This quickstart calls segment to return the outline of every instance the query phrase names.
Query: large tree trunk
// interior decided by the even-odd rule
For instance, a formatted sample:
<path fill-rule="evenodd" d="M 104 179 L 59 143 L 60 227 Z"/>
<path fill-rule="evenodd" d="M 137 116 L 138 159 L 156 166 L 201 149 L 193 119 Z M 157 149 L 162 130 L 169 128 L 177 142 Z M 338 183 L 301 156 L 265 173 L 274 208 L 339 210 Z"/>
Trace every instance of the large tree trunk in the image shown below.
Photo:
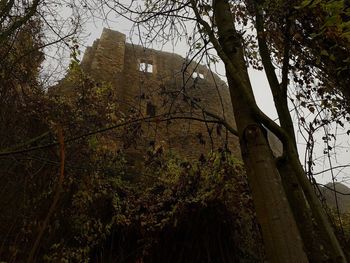
<path fill-rule="evenodd" d="M 324 241 L 319 234 L 320 230 L 315 229 L 314 221 L 310 210 L 307 204 L 305 196 L 296 177 L 294 169 L 290 165 L 285 159 L 282 159 L 277 162 L 277 167 L 281 176 L 282 183 L 288 199 L 290 205 L 304 244 L 309 261 L 317 263 L 321 262 L 325 262 L 328 253 L 327 252 Z"/>
<path fill-rule="evenodd" d="M 282 185 L 280 176 L 273 156 L 259 122 L 255 119 L 250 102 L 254 100 L 241 45 L 241 38 L 235 30 L 229 4 L 227 0 L 217 0 L 214 5 L 214 13 L 218 30 L 219 40 L 222 48 L 231 63 L 235 65 L 235 70 L 228 70 L 228 65 L 226 60 L 225 63 L 233 107 L 241 144 L 242 154 L 243 159 L 246 166 L 248 178 L 252 193 L 258 220 L 261 226 L 264 241 L 267 255 L 269 262 L 273 262 L 277 263 L 284 262 L 308 262 L 297 226 L 293 216 Z M 247 98 L 247 93 L 250 98 Z"/>
<path fill-rule="evenodd" d="M 258 220 L 261 226 L 265 247 L 269 262 L 308 262 L 302 243 L 295 220 L 289 206 L 275 162 L 270 149 L 262 132 L 261 127 L 255 124 L 248 126 L 245 130 L 243 139 L 241 144 L 243 157 L 249 179 L 249 183 L 252 193 Z"/>
<path fill-rule="evenodd" d="M 263 8 L 264 1 L 260 1 L 260 5 L 254 0 L 255 20 L 255 26 L 257 31 L 257 35 L 260 55 L 273 96 L 275 105 L 282 129 L 288 134 L 295 150 L 297 149 L 295 138 L 294 128 L 291 116 L 289 111 L 287 99 L 289 65 L 290 55 L 290 37 L 289 32 L 291 23 L 287 13 L 286 17 L 285 34 L 282 71 L 282 82 L 279 81 L 275 72 L 275 68 L 272 62 L 265 34 Z M 315 229 L 314 220 L 309 206 L 302 189 L 298 181 L 296 173 L 294 169 L 286 159 L 286 149 L 284 149 L 284 158 L 279 158 L 277 165 L 288 200 L 298 227 L 301 234 L 308 258 L 312 262 L 324 262 L 326 257 L 327 251 L 321 245 L 325 246 L 325 244 L 318 234 L 320 232 Z"/>

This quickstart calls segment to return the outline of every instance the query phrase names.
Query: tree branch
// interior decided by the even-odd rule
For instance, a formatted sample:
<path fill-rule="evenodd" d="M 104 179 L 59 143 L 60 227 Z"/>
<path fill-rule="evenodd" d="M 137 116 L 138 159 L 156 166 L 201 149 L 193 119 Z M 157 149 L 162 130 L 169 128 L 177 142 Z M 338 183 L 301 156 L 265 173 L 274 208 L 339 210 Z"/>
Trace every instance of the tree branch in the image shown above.
<path fill-rule="evenodd" d="M 35 14 L 40 1 L 41 0 L 34 0 L 29 10 L 23 17 L 18 20 L 14 22 L 4 31 L 0 34 L 0 43 L 4 41 L 17 29 L 23 25 Z"/>
<path fill-rule="evenodd" d="M 72 142 L 78 140 L 83 139 L 90 136 L 108 131 L 125 126 L 133 124 L 140 122 L 162 122 L 179 119 L 186 120 L 190 120 L 202 122 L 223 124 L 225 128 L 233 134 L 237 136 L 238 134 L 237 130 L 236 130 L 223 119 L 213 113 L 205 112 L 209 116 L 214 117 L 218 117 L 218 120 L 209 120 L 201 119 L 196 117 L 188 116 L 173 116 L 170 114 L 157 115 L 157 116 L 141 118 L 128 121 L 118 124 L 106 127 L 80 135 L 69 138 L 64 141 L 66 143 Z M 0 157 L 6 156 L 10 155 L 21 154 L 38 150 L 40 150 L 60 145 L 59 144 L 59 141 L 54 141 L 54 142 L 29 148 L 24 149 L 12 150 L 8 150 L 0 151 Z M 35 141 L 46 133 L 40 136 L 33 139 Z M 162 117 L 166 117 L 163 120 Z"/>

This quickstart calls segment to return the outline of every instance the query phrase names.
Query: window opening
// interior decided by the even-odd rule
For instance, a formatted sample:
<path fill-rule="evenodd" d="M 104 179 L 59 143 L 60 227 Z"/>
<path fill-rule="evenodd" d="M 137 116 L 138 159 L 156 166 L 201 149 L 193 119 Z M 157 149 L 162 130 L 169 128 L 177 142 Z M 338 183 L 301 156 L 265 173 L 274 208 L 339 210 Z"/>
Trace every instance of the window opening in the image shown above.
<path fill-rule="evenodd" d="M 192 78 L 197 79 L 197 78 L 202 79 L 204 79 L 204 75 L 202 73 L 194 72 L 193 71 Z"/>
<path fill-rule="evenodd" d="M 153 65 L 149 63 L 143 62 L 142 61 L 139 65 L 139 71 L 141 71 L 147 73 L 153 73 Z"/>

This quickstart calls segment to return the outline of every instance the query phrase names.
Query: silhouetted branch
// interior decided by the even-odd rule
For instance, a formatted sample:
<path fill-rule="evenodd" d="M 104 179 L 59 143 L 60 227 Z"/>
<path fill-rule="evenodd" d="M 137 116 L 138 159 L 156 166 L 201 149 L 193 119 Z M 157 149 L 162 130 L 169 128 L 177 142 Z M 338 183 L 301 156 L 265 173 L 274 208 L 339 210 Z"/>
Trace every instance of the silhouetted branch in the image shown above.
<path fill-rule="evenodd" d="M 229 125 L 226 121 L 214 114 L 209 115 L 206 112 L 207 116 L 218 117 L 218 119 L 211 120 L 203 119 L 191 116 L 172 116 L 168 114 L 159 115 L 151 117 L 146 117 L 132 120 L 128 121 L 118 124 L 106 127 L 77 136 L 67 139 L 63 142 L 67 143 L 82 139 L 97 134 L 112 130 L 118 128 L 136 123 L 143 122 L 161 122 L 180 119 L 183 120 L 190 120 L 203 122 L 208 123 L 216 123 L 221 124 L 234 135 L 237 135 L 238 133 L 233 127 Z M 21 154 L 38 150 L 40 150 L 60 145 L 58 141 L 54 141 L 54 142 L 43 145 L 39 145 L 34 147 L 24 149 L 0 151 L 0 157 L 5 156 L 17 154 Z M 35 138 L 29 141 L 35 140 L 43 135 Z M 29 143 L 23 143 L 26 145 Z"/>

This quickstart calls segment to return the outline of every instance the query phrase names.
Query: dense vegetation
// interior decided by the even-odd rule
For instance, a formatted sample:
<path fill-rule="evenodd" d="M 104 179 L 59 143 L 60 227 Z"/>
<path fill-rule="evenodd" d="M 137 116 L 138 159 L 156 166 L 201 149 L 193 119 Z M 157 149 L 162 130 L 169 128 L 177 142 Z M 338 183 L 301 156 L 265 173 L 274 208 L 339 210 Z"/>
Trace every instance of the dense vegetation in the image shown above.
<path fill-rule="evenodd" d="M 214 49 L 225 66 L 242 149 L 245 173 L 240 162 L 226 150 L 208 154 L 192 162 L 165 153 L 161 145 L 150 144 L 141 169 L 133 169 L 123 149 L 137 142 L 134 137 L 127 136 L 130 129 L 137 132 L 140 122 L 136 116 L 116 116 L 114 102 L 109 98 L 110 84 L 96 82 L 79 69 L 77 57 L 79 48 L 74 37 L 69 41 L 70 33 L 54 41 L 70 46 L 72 59 L 70 78 L 76 83 L 74 88 L 75 96 L 63 98 L 47 91 L 39 72 L 44 56 L 43 47 L 50 44 L 44 26 L 54 29 L 56 35 L 63 26 L 59 19 L 47 20 L 48 13 L 55 17 L 54 6 L 40 1 L 6 1 L 0 1 L 0 172 L 1 195 L 0 202 L 0 260 L 10 262 L 83 262 L 93 261 L 110 262 L 260 262 L 266 258 L 274 263 L 285 262 L 347 262 L 349 242 L 349 215 L 336 211 L 332 221 L 326 214 L 310 183 L 314 182 L 312 172 L 313 163 L 312 154 L 307 162 L 309 169 L 306 174 L 298 156 L 292 119 L 288 107 L 289 92 L 294 88 L 294 97 L 290 99 L 315 117 L 311 121 L 301 116 L 298 121 L 308 131 L 310 146 L 314 130 L 334 123 L 342 128 L 349 120 L 348 75 L 349 69 L 349 1 L 213 1 L 171 1 L 146 1 L 133 9 L 116 0 L 113 9 L 150 30 L 146 40 L 159 38 L 164 41 L 179 35 L 186 36 L 193 49 L 201 51 L 213 61 L 218 60 L 207 50 Z M 262 113 L 255 103 L 246 64 L 265 70 L 279 116 L 280 126 Z M 284 144 L 283 158 L 275 159 L 264 137 L 263 126 L 271 130 Z M 78 7 L 74 1 L 66 5 L 78 10 L 88 10 L 94 14 L 100 9 L 83 0 Z M 188 37 L 187 27 L 181 25 L 194 21 L 196 38 Z M 123 148 L 112 142 L 116 136 L 124 142 Z M 335 134 L 325 134 L 325 142 L 335 139 Z M 247 26 L 258 34 L 247 34 L 242 28 Z M 74 33 L 80 24 L 73 20 Z M 275 66 L 281 70 L 281 76 L 277 76 Z M 332 150 L 328 144 L 325 155 Z"/>
<path fill-rule="evenodd" d="M 39 262 L 136 262 L 141 259 L 146 262 L 210 262 L 214 259 L 223 262 L 256 262 L 264 257 L 260 235 L 255 219 L 253 206 L 241 162 L 226 151 L 213 153 L 197 162 L 191 162 L 163 153 L 161 146 L 151 145 L 145 157 L 144 169 L 135 174 L 135 170 L 131 169 L 122 151 L 110 149 L 102 142 L 112 138 L 115 133 L 96 134 L 68 143 L 65 147 L 65 170 L 58 201 L 45 227 L 45 233 L 40 239 L 40 245 L 34 253 L 34 261 Z M 9 158 L 1 160 L 1 180 L 3 197 L 1 201 L 1 236 L 7 237 L 1 243 L 1 259 L 10 262 L 24 262 L 33 249 L 33 245 L 38 238 L 42 225 L 51 209 L 59 180 L 59 167 L 62 160 L 57 150 L 61 147 L 51 147 L 17 154 Z M 39 122 L 28 136 L 38 138 L 27 146 L 33 148 L 37 145 L 49 144 L 56 137 L 57 125 L 64 125 L 67 138 L 79 132 L 97 129 L 94 125 L 105 125 L 109 122 L 102 90 L 107 88 L 97 85 L 86 77 L 84 87 L 89 83 L 91 87 L 85 91 L 85 102 L 89 101 L 90 111 L 81 111 L 81 99 L 59 101 L 42 93 L 36 94 L 30 93 L 17 104 L 17 110 L 12 116 L 17 128 L 31 124 L 26 122 L 18 124 L 16 120 L 26 112 L 24 119 L 31 123 L 34 118 Z M 25 137 L 19 134 L 18 141 L 24 141 Z M 48 128 L 51 132 L 42 134 Z"/>
<path fill-rule="evenodd" d="M 256 262 L 263 258 L 264 253 L 244 170 L 240 161 L 226 151 L 212 153 L 196 162 L 189 162 L 174 155 L 166 154 L 161 145 L 151 145 L 145 154 L 144 169 L 136 170 L 131 168 L 122 150 L 110 146 L 113 138 L 128 131 L 128 126 L 121 123 L 119 131 L 113 129 L 101 132 L 101 127 L 109 127 L 115 119 L 114 103 L 108 99 L 110 86 L 106 83 L 97 83 L 83 73 L 73 60 L 71 66 L 70 81 L 74 82 L 75 95 L 64 97 L 42 91 L 39 83 L 35 82 L 36 66 L 31 63 L 41 57 L 41 52 L 36 57 L 24 60 L 20 70 L 32 69 L 33 83 L 23 85 L 17 77 L 23 77 L 21 70 L 11 78 L 5 68 L 0 87 L 7 87 L 6 91 L 11 93 L 1 97 L 8 99 L 0 105 L 7 125 L 2 125 L 1 147 L 16 153 L 12 155 L 4 154 L 0 163 L 2 192 L 1 205 L 1 260 L 8 262 L 25 262 L 32 253 L 33 262 L 139 262 L 209 262 L 217 258 L 221 262 Z M 59 152 L 64 146 L 54 142 L 61 136 L 65 138 L 64 157 Z M 122 136 L 126 147 L 131 144 L 129 136 Z M 60 174 L 60 167 L 64 160 L 64 175 Z M 133 120 L 134 115 L 123 121 Z M 7 54 L 8 59 L 12 59 L 12 54 Z M 85 136 L 75 136 L 78 134 L 89 134 Z M 63 128 L 64 134 L 58 131 Z M 35 247 L 37 241 L 40 245 Z"/>

